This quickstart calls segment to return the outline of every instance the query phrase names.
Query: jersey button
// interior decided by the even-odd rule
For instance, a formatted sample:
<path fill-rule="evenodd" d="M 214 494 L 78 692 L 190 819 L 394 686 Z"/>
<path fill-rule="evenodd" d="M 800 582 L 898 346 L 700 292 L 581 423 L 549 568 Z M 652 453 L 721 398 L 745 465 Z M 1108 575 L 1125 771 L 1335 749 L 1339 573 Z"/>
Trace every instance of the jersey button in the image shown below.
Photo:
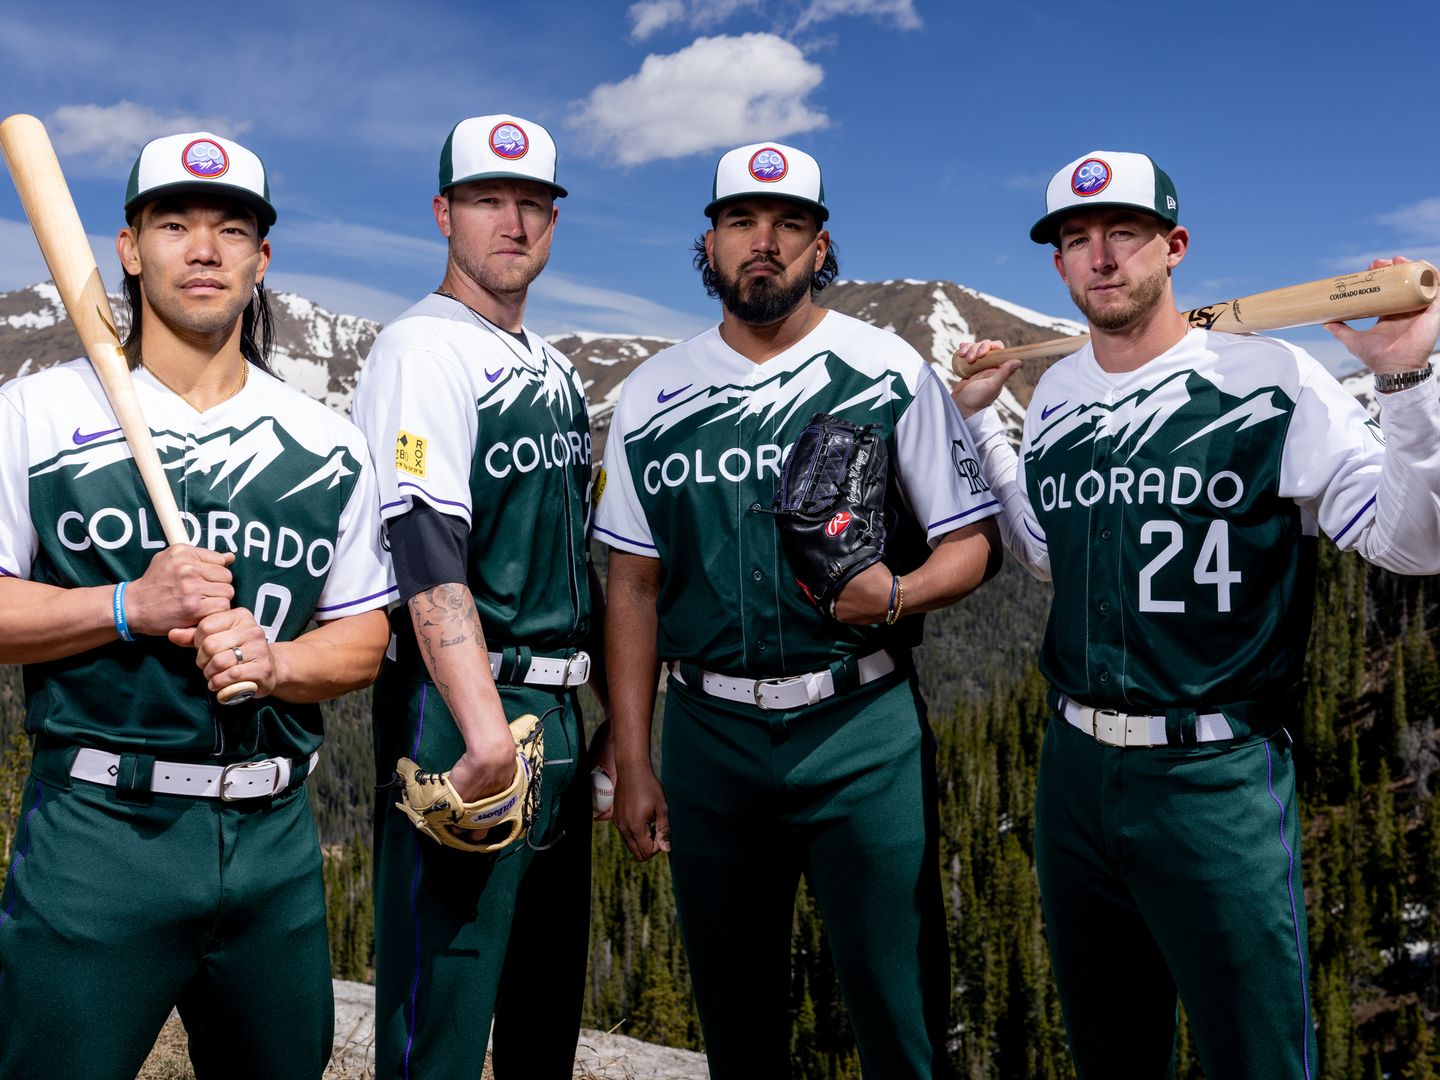
<path fill-rule="evenodd" d="M 1111 608 L 1111 603 L 1107 600 L 1101 600 L 1098 605 L 1098 609 L 1101 614 L 1107 614 Z"/>
<path fill-rule="evenodd" d="M 750 510 L 753 512 L 759 512 L 762 508 L 761 503 L 757 502 L 751 504 Z"/>
<path fill-rule="evenodd" d="M 1107 541 L 1111 539 L 1112 533 L 1109 528 L 1101 529 L 1100 538 L 1103 541 Z"/>
<path fill-rule="evenodd" d="M 768 648 L 768 643 L 763 640 L 759 640 L 756 645 L 757 649 L 761 652 L 765 652 Z"/>
<path fill-rule="evenodd" d="M 752 572 L 752 577 L 754 581 L 758 582 L 764 579 L 762 571 L 758 569 L 754 569 Z"/>
<path fill-rule="evenodd" d="M 1110 679 L 1110 673 L 1106 670 L 1101 670 L 1098 675 L 1098 680 L 1102 683 L 1108 683 Z"/>

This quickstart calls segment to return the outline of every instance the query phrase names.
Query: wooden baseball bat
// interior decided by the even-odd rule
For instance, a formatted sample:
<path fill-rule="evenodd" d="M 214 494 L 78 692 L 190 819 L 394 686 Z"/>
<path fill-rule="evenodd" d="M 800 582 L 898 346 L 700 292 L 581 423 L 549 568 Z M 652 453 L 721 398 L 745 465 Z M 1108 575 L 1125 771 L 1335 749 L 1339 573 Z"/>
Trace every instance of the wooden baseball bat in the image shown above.
<path fill-rule="evenodd" d="M 186 544 L 190 541 L 137 398 L 104 285 L 77 210 L 44 125 L 32 115 L 15 114 L 0 122 L 0 143 L 14 184 L 65 308 L 112 407 L 169 544 Z M 257 686 L 244 680 L 223 688 L 216 697 L 224 704 L 237 704 L 254 698 Z"/>
<path fill-rule="evenodd" d="M 1416 261 L 1285 287 L 1197 308 L 1183 314 L 1190 327 L 1234 333 L 1257 332 L 1334 321 L 1369 318 L 1418 310 L 1430 305 L 1440 288 L 1440 273 L 1428 262 Z M 966 363 L 952 356 L 952 368 L 961 379 L 1013 359 L 1023 360 L 1066 356 L 1084 347 L 1090 340 L 1090 335 L 1078 335 L 992 351 L 976 362 Z"/>

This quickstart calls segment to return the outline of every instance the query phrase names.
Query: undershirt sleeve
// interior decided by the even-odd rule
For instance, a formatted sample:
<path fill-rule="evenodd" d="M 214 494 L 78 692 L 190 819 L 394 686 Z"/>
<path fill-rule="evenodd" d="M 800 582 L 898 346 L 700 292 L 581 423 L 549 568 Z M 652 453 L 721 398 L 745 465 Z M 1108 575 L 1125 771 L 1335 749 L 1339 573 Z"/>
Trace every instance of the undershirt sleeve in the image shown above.
<path fill-rule="evenodd" d="M 409 511 L 387 522 L 388 536 L 400 599 L 402 603 L 421 592 L 442 584 L 467 581 L 466 564 L 469 530 L 465 520 L 441 512 L 422 500 L 413 500 Z"/>

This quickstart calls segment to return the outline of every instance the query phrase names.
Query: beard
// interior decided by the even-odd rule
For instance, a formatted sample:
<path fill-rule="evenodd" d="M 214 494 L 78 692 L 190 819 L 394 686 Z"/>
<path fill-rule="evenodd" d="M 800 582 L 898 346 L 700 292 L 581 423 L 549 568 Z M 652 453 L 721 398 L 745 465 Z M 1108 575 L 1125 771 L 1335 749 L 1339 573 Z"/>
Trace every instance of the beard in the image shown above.
<path fill-rule="evenodd" d="M 1129 299 L 1119 306 L 1102 307 L 1092 302 L 1086 294 L 1078 292 L 1072 284 L 1069 289 L 1073 301 L 1094 328 L 1106 331 L 1117 331 L 1125 329 L 1154 309 L 1164 295 L 1168 272 L 1163 266 L 1153 274 L 1134 281 Z"/>
<path fill-rule="evenodd" d="M 742 276 L 745 269 L 756 260 L 743 264 L 736 274 L 728 276 L 715 268 L 715 289 L 724 307 L 740 321 L 752 326 L 764 326 L 776 323 L 792 312 L 811 291 L 811 274 L 802 272 L 792 283 L 781 277 L 757 278 L 746 279 Z"/>
<path fill-rule="evenodd" d="M 498 295 L 524 293 L 548 263 L 548 246 L 542 250 L 532 247 L 524 260 L 505 264 L 491 264 L 471 256 L 469 251 L 464 245 L 456 243 L 452 237 L 449 246 L 449 258 L 465 275 L 486 291 Z"/>

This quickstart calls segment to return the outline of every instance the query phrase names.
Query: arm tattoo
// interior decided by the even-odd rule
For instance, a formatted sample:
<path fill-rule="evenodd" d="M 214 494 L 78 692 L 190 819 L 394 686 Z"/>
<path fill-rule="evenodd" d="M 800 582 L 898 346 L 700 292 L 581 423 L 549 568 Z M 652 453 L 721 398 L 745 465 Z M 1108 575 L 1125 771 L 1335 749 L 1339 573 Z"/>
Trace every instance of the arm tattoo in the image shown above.
<path fill-rule="evenodd" d="M 473 597 L 465 586 L 453 583 L 433 587 L 415 595 L 407 602 L 418 641 L 424 652 L 427 667 L 444 699 L 449 700 L 449 685 L 439 678 L 438 650 L 452 647 L 471 640 L 483 642 L 478 616 Z"/>
<path fill-rule="evenodd" d="M 466 588 L 457 584 L 444 584 L 424 591 L 411 598 L 408 604 L 419 633 L 428 648 L 433 647 L 437 638 L 440 648 L 448 648 L 475 638 L 479 631 L 479 620 L 473 598 Z"/>

